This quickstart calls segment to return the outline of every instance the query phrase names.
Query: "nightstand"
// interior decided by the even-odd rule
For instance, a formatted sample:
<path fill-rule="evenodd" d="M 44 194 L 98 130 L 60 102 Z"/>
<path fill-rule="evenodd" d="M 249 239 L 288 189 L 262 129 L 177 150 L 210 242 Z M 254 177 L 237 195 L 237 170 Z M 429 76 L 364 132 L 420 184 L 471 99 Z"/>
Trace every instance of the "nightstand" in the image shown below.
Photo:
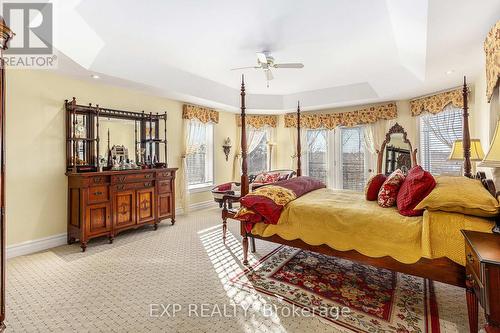
<path fill-rule="evenodd" d="M 470 332 L 474 333 L 478 332 L 478 302 L 485 311 L 487 322 L 485 329 L 487 333 L 500 333 L 500 235 L 462 230 L 465 240 L 466 270 L 466 294 L 469 317 L 469 322 Z"/>

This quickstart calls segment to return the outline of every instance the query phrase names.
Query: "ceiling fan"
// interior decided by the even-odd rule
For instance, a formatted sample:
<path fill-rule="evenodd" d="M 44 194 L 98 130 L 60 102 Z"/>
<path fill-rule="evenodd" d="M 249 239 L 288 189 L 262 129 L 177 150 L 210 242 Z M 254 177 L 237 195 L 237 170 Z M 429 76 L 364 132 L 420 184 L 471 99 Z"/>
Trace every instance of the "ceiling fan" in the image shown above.
<path fill-rule="evenodd" d="M 269 87 L 269 81 L 274 79 L 271 69 L 276 68 L 302 68 L 305 66 L 301 63 L 275 63 L 275 59 L 271 56 L 269 52 L 265 51 L 256 53 L 257 59 L 257 66 L 252 66 L 233 68 L 231 70 L 255 69 L 263 69 L 266 79 L 267 83 L 267 87 Z"/>

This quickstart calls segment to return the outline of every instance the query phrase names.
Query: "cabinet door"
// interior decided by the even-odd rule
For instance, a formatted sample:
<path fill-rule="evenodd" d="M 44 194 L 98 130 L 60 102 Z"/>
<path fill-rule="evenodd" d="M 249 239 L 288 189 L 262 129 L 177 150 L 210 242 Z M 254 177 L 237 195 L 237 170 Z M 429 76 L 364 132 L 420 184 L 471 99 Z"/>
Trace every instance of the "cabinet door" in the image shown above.
<path fill-rule="evenodd" d="M 88 235 L 93 235 L 105 233 L 111 231 L 110 211 L 110 207 L 109 203 L 103 203 L 101 204 L 89 205 L 86 209 L 86 230 Z"/>
<path fill-rule="evenodd" d="M 130 190 L 128 191 L 124 191 L 116 192 L 114 196 L 114 222 L 115 228 L 120 228 L 125 227 L 136 224 L 135 207 L 135 191 Z"/>
<path fill-rule="evenodd" d="M 165 193 L 163 194 L 159 194 L 158 197 L 158 219 L 162 219 L 167 218 L 172 216 L 172 197 L 170 193 Z"/>
<path fill-rule="evenodd" d="M 136 194 L 137 198 L 137 223 L 143 223 L 151 221 L 155 219 L 155 200 L 154 196 L 155 188 L 147 188 L 145 189 L 137 190 Z"/>

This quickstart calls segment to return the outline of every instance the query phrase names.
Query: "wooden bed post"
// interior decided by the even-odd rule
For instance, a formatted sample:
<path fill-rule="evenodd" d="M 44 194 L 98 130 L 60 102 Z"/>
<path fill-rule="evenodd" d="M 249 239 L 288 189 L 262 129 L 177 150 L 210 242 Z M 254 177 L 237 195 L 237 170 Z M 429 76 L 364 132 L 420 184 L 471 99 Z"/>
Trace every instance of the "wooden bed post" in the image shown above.
<path fill-rule="evenodd" d="M 247 142 L 246 133 L 245 92 L 244 75 L 242 75 L 241 92 L 240 91 L 241 99 L 241 153 L 242 161 L 241 188 L 241 192 L 240 197 L 242 197 L 249 193 L 249 188 L 248 170 L 247 161 Z M 243 237 L 242 241 L 243 253 L 243 264 L 248 266 L 248 234 L 245 228 L 244 222 L 241 222 L 241 232 Z"/>
<path fill-rule="evenodd" d="M 297 148 L 296 146 L 297 152 L 297 177 L 301 176 L 301 128 L 300 109 L 300 101 L 298 101 L 297 106 Z"/>
<path fill-rule="evenodd" d="M 470 151 L 470 138 L 469 123 L 468 100 L 468 90 L 466 81 L 466 77 L 464 75 L 463 92 L 462 90 L 463 98 L 463 136 L 462 141 L 463 139 L 464 161 L 464 176 L 471 178 L 472 176 L 471 170 Z"/>
<path fill-rule="evenodd" d="M 241 154 L 242 160 L 241 191 L 241 197 L 245 196 L 249 191 L 248 167 L 247 164 L 247 147 L 246 126 L 246 122 L 245 91 L 244 75 L 242 75 L 241 91 L 240 96 L 241 94 Z"/>

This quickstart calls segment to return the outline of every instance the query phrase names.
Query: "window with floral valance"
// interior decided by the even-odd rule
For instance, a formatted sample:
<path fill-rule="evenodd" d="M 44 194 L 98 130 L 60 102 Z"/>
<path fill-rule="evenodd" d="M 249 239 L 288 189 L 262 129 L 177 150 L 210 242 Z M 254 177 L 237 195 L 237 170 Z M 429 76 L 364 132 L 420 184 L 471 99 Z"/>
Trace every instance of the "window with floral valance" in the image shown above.
<path fill-rule="evenodd" d="M 245 120 L 246 126 L 247 126 L 255 128 L 270 127 L 275 128 L 277 127 L 277 120 L 278 120 L 277 116 L 269 115 L 247 115 L 245 116 Z M 238 128 L 239 126 L 240 128 L 242 124 L 241 121 L 241 115 L 236 115 L 236 120 Z"/>
<path fill-rule="evenodd" d="M 322 128 L 325 129 L 333 129 L 339 126 L 348 127 L 353 127 L 359 125 L 373 123 L 377 122 L 379 120 L 388 120 L 397 118 L 397 108 L 396 103 L 392 102 L 387 104 L 372 106 L 359 110 L 347 112 L 335 113 L 301 113 L 301 128 L 316 129 Z M 285 127 L 297 127 L 297 117 L 295 113 L 285 115 Z"/>
<path fill-rule="evenodd" d="M 219 115 L 218 111 L 208 108 L 193 105 L 185 104 L 183 108 L 182 118 L 190 120 L 196 119 L 203 123 L 219 123 Z"/>
<path fill-rule="evenodd" d="M 463 108 L 463 96 L 461 87 L 453 90 L 440 93 L 429 96 L 424 97 L 415 99 L 410 101 L 410 107 L 412 116 L 418 116 L 425 112 L 436 114 L 441 112 L 450 104 L 457 108 Z"/>
<path fill-rule="evenodd" d="M 487 94 L 488 102 L 491 100 L 495 86 L 496 86 L 500 77 L 500 21 L 498 21 L 489 32 L 485 40 L 484 45 L 484 49 L 486 57 L 486 66 Z"/>

